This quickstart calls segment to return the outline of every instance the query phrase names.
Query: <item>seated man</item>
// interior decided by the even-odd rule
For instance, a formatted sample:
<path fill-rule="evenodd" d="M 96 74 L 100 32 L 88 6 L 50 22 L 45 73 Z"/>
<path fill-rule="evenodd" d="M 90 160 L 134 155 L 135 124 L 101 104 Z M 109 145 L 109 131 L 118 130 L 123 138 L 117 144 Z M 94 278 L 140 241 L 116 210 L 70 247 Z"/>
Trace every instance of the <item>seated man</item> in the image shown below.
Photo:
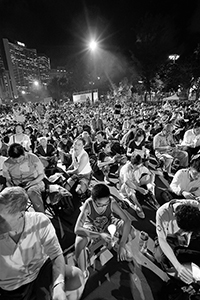
<path fill-rule="evenodd" d="M 159 205 L 158 204 L 155 198 L 155 191 L 154 176 L 142 163 L 142 159 L 139 154 L 135 155 L 134 152 L 131 157 L 131 161 L 129 161 L 121 168 L 120 173 L 120 184 L 121 186 L 120 191 L 125 201 L 127 201 L 130 205 L 136 212 L 137 216 L 142 219 L 145 218 L 145 215 L 141 205 L 136 197 L 143 195 L 143 199 L 150 191 L 152 195 L 151 200 L 153 200 L 155 207 Z"/>
<path fill-rule="evenodd" d="M 69 191 L 71 191 L 72 187 L 77 183 L 76 192 L 81 195 L 85 193 L 87 191 L 88 187 L 91 177 L 92 170 L 90 164 L 89 157 L 87 153 L 84 149 L 84 140 L 80 137 L 78 137 L 74 142 L 73 146 L 72 159 L 72 163 L 68 168 L 66 172 L 69 176 L 69 178 L 67 181 L 65 188 Z"/>
<path fill-rule="evenodd" d="M 61 248 L 59 243 L 53 226 L 47 216 L 43 214 L 34 212 L 25 212 L 28 199 L 26 192 L 20 187 L 6 187 L 0 194 L 0 264 L 1 268 L 0 277 L 0 296 L 1 300 L 11 300 L 15 299 L 32 300 L 39 300 L 43 299 L 47 300 L 54 299 L 59 300 L 70 299 L 70 290 L 74 295 L 73 299 L 79 299 L 84 286 L 82 272 L 77 268 L 66 265 Z"/>
<path fill-rule="evenodd" d="M 67 134 L 63 134 L 61 138 L 61 140 L 58 145 L 58 149 L 60 158 L 63 165 L 67 168 L 71 165 L 72 160 L 70 152 L 70 150 L 73 144 L 72 138 Z"/>
<path fill-rule="evenodd" d="M 193 128 L 186 131 L 184 134 L 183 140 L 181 144 L 182 145 L 184 150 L 188 152 L 190 159 L 191 157 L 191 156 L 196 154 L 200 149 L 200 121 L 197 121 L 193 126 Z"/>
<path fill-rule="evenodd" d="M 15 143 L 9 146 L 8 153 L 8 158 L 4 161 L 3 168 L 3 175 L 6 179 L 7 186 L 21 186 L 26 190 L 34 209 L 39 212 L 44 212 L 44 207 L 42 198 L 41 193 L 44 191 L 45 187 L 43 180 L 44 176 L 44 169 L 43 165 L 37 156 L 34 154 L 26 152 L 25 151 L 22 145 Z"/>
<path fill-rule="evenodd" d="M 117 166 L 116 160 L 117 162 L 117 157 L 114 156 L 113 158 L 111 155 L 111 142 L 105 141 L 105 145 L 99 153 L 98 156 L 97 165 L 102 172 L 104 176 L 104 182 L 107 184 L 111 183 L 110 182 L 109 176 L 110 170 L 110 166 L 116 164 Z"/>
<path fill-rule="evenodd" d="M 102 131 L 98 131 L 95 136 L 95 140 L 96 139 L 94 143 L 93 148 L 95 154 L 98 155 L 99 153 L 105 146 L 106 139 L 105 138 L 105 133 Z"/>
<path fill-rule="evenodd" d="M 198 197 L 200 197 L 200 156 L 198 153 L 197 155 L 193 157 L 190 163 L 190 167 L 185 169 L 181 169 L 176 172 L 170 185 L 171 190 L 178 198 L 182 197 L 183 198 L 190 199 L 194 199 Z"/>
<path fill-rule="evenodd" d="M 156 228 L 158 240 L 156 244 L 154 255 L 156 259 L 163 267 L 167 271 L 171 273 L 175 270 L 175 275 L 184 282 L 188 284 L 193 283 L 193 277 L 192 272 L 183 264 L 192 262 L 200 266 L 200 209 L 199 202 L 195 200 L 188 200 L 173 200 L 163 205 L 157 210 L 156 217 Z"/>
<path fill-rule="evenodd" d="M 107 229 L 110 224 L 115 224 L 118 232 L 121 236 L 119 243 L 119 247 L 117 251 L 118 260 L 132 260 L 133 256 L 129 249 L 127 244 L 129 236 L 129 233 L 132 240 L 135 236 L 135 230 L 133 226 L 131 226 L 131 222 L 128 217 L 113 198 L 111 197 L 109 188 L 104 184 L 99 183 L 94 186 L 92 190 L 92 194 L 91 198 L 87 199 L 76 222 L 75 229 L 76 238 L 75 245 L 75 254 L 78 265 L 83 272 L 85 277 L 89 276 L 88 275 L 87 266 L 87 257 L 86 248 L 89 242 L 89 241 L 101 238 L 104 242 L 109 243 L 111 242 L 111 237 L 109 234 Z M 113 214 L 118 215 L 117 219 Z"/>
<path fill-rule="evenodd" d="M 39 157 L 43 164 L 45 168 L 46 169 L 50 169 L 56 166 L 57 162 L 57 149 L 51 144 L 47 143 L 47 138 L 43 136 L 43 137 L 38 138 L 39 144 L 36 149 L 35 154 Z M 47 173 L 47 176 L 52 175 L 50 171 L 48 175 Z"/>
<path fill-rule="evenodd" d="M 168 174 L 171 173 L 171 167 L 172 163 L 175 158 L 179 160 L 179 163 L 180 167 L 187 167 L 188 165 L 188 153 L 179 149 L 178 148 L 175 144 L 175 142 L 173 138 L 172 131 L 173 127 L 172 124 L 167 124 L 163 127 L 162 131 L 155 135 L 153 139 L 153 147 L 155 151 L 155 154 L 158 159 L 164 163 L 163 171 L 167 172 Z"/>

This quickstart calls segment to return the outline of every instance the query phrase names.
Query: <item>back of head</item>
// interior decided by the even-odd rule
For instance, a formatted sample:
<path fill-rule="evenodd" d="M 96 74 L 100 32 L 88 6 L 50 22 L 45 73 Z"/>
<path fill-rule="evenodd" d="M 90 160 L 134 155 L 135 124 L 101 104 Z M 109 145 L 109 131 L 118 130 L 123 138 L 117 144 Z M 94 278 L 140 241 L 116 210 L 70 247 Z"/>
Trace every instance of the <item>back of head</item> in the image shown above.
<path fill-rule="evenodd" d="M 28 201 L 28 197 L 26 192 L 23 188 L 19 187 L 7 187 L 2 191 L 0 193 L 0 206 L 4 206 L 6 210 L 9 214 L 14 214 L 18 212 L 22 212 L 26 210 L 27 203 Z"/>
<path fill-rule="evenodd" d="M 19 158 L 21 156 L 25 154 L 25 153 L 24 149 L 22 145 L 17 143 L 12 143 L 14 144 L 11 144 L 8 150 L 8 156 L 12 158 Z"/>
<path fill-rule="evenodd" d="M 95 200 L 107 197 L 111 196 L 110 195 L 110 191 L 108 187 L 105 184 L 99 183 L 95 185 L 92 190 L 91 195 L 93 200 L 95 201 Z"/>
<path fill-rule="evenodd" d="M 191 232 L 200 230 L 200 211 L 198 207 L 190 204 L 189 203 L 187 204 L 182 204 L 177 207 L 175 211 L 175 215 L 177 223 L 180 229 L 185 230 L 183 231 Z"/>

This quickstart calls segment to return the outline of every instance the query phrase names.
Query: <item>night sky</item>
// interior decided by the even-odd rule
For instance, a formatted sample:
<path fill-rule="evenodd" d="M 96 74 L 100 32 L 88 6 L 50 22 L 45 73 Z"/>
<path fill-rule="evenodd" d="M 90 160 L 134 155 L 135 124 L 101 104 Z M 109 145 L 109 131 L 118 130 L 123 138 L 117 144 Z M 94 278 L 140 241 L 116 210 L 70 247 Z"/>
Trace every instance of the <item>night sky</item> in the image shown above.
<path fill-rule="evenodd" d="M 0 38 L 7 38 L 11 41 L 20 41 L 25 43 L 28 48 L 33 48 L 37 49 L 38 53 L 46 53 L 51 59 L 51 63 L 53 67 L 64 64 L 67 57 L 81 53 L 84 49 L 91 35 L 95 35 L 108 50 L 114 48 L 126 53 L 131 49 L 137 35 L 137 29 L 146 16 L 152 16 L 155 18 L 166 18 L 168 26 L 168 38 L 173 43 L 175 48 L 187 51 L 193 48 L 200 40 L 200 0 L 134 0 L 98 0 L 100 1 L 67 0 L 0 0 Z"/>

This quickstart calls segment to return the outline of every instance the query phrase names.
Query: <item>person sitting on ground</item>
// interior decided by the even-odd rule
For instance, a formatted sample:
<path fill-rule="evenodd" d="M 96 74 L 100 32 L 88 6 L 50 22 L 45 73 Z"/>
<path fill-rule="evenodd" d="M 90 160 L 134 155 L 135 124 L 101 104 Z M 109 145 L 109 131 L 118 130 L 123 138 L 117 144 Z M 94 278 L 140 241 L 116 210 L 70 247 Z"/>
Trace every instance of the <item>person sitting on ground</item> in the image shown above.
<path fill-rule="evenodd" d="M 145 147 L 145 137 L 146 139 L 145 133 L 140 127 L 136 132 L 134 137 L 129 143 L 127 147 L 127 156 L 130 157 L 131 157 L 132 153 L 139 154 L 143 159 L 147 156 L 148 152 L 146 148 Z"/>
<path fill-rule="evenodd" d="M 172 132 L 173 128 L 172 124 L 168 123 L 163 128 L 159 133 L 154 136 L 153 141 L 153 147 L 155 151 L 155 154 L 159 161 L 163 161 L 164 166 L 163 167 L 163 171 L 167 173 L 167 174 L 171 174 L 171 169 L 172 163 L 174 159 L 178 159 L 179 161 L 179 166 L 184 168 L 189 166 L 188 165 L 188 153 L 185 151 L 178 149 L 173 138 Z"/>
<path fill-rule="evenodd" d="M 66 183 L 65 188 L 70 192 L 72 188 L 75 184 L 77 184 L 76 188 L 76 192 L 80 195 L 82 195 L 87 191 L 91 177 L 91 173 L 92 171 L 88 154 L 87 153 L 84 149 L 84 140 L 80 137 L 78 137 L 74 142 L 73 146 L 72 157 L 72 163 L 68 168 L 65 173 L 69 175 L 69 178 Z"/>
<path fill-rule="evenodd" d="M 72 161 L 71 155 L 70 152 L 71 148 L 73 144 L 73 141 L 71 137 L 67 134 L 63 134 L 60 143 L 58 145 L 58 150 L 61 161 L 62 164 L 67 168 L 71 165 Z"/>
<path fill-rule="evenodd" d="M 26 134 L 24 134 L 25 129 L 23 125 L 21 124 L 17 124 L 14 129 L 15 133 L 14 134 L 10 136 L 9 142 L 9 146 L 10 145 L 14 143 L 17 143 L 22 145 L 28 152 L 31 151 L 31 141 L 28 135 Z"/>
<path fill-rule="evenodd" d="M 156 200 L 155 195 L 155 186 L 154 182 L 155 178 L 154 174 L 149 171 L 142 163 L 142 159 L 140 155 L 133 153 L 130 160 L 121 168 L 119 177 L 120 181 L 120 193 L 125 201 L 129 203 L 130 207 L 134 209 L 136 213 L 139 218 L 144 219 L 145 215 L 141 205 L 137 198 L 141 198 L 142 194 L 144 199 L 150 190 L 151 193 L 153 202 L 154 202 L 155 206 L 159 206 Z"/>
<path fill-rule="evenodd" d="M 36 149 L 35 153 L 39 158 L 43 164 L 45 168 L 45 170 L 48 170 L 52 168 L 55 168 L 58 159 L 57 154 L 58 151 L 52 144 L 48 143 L 48 139 L 47 138 L 43 136 L 38 138 L 39 144 Z M 48 175 L 52 175 L 50 171 Z M 47 172 L 48 174 L 48 171 Z"/>
<path fill-rule="evenodd" d="M 119 247 L 117 253 L 118 261 L 128 260 L 132 260 L 133 256 L 127 244 L 129 238 L 131 239 L 135 238 L 135 230 L 133 226 L 131 226 L 131 222 L 129 218 L 119 206 L 115 200 L 111 197 L 109 188 L 105 184 L 99 183 L 92 188 L 91 198 L 87 199 L 82 208 L 81 212 L 78 217 L 74 230 L 76 235 L 75 246 L 75 256 L 79 267 L 83 272 L 85 277 L 89 276 L 88 275 L 87 264 L 87 255 L 86 251 L 89 241 L 94 240 L 100 238 L 106 243 L 111 243 L 111 237 L 108 233 L 107 227 L 111 224 L 115 224 L 117 228 L 117 232 L 119 233 L 121 237 L 119 241 Z M 114 218 L 114 214 L 118 216 Z"/>
<path fill-rule="evenodd" d="M 95 141 L 93 145 L 94 152 L 97 156 L 98 154 L 102 149 L 103 148 L 105 147 L 106 138 L 105 137 L 105 133 L 102 131 L 98 131 L 95 136 L 96 141 Z"/>
<path fill-rule="evenodd" d="M 8 158 L 4 161 L 3 168 L 3 175 L 6 179 L 6 186 L 21 186 L 26 190 L 34 209 L 39 212 L 44 212 L 44 207 L 42 197 L 42 192 L 44 191 L 45 187 L 43 180 L 44 176 L 44 169 L 43 165 L 40 160 L 35 154 L 26 152 L 23 147 L 23 146 L 17 143 L 13 143 L 8 150 Z"/>
<path fill-rule="evenodd" d="M 87 153 L 88 153 L 89 157 L 93 154 L 93 147 L 92 138 L 91 138 L 89 133 L 87 131 L 83 131 L 81 135 L 81 136 L 85 142 L 84 144 L 84 148 Z"/>
<path fill-rule="evenodd" d="M 188 199 L 195 199 L 196 197 L 200 197 L 200 154 L 197 154 L 197 155 L 193 157 L 188 168 L 181 169 L 176 172 L 170 185 L 171 191 L 178 197 L 180 197 Z"/>
<path fill-rule="evenodd" d="M 111 182 L 109 178 L 110 168 L 110 166 L 116 164 L 116 157 L 111 155 L 111 142 L 107 141 L 106 140 L 104 148 L 99 152 L 97 161 L 97 165 L 98 167 L 102 172 L 104 176 L 104 181 L 107 185 L 108 184 Z"/>
<path fill-rule="evenodd" d="M 20 187 L 6 187 L 0 194 L 0 264 L 1 268 L 0 277 L 0 296 L 1 300 L 11 300 L 15 299 L 32 300 L 50 299 L 59 300 L 70 299 L 78 300 L 84 287 L 84 282 L 83 275 L 80 269 L 66 265 L 64 260 L 63 253 L 57 238 L 54 227 L 48 217 L 44 214 L 26 211 L 28 196 L 24 189 Z"/>
<path fill-rule="evenodd" d="M 157 262 L 159 262 L 167 272 L 174 273 L 179 279 L 188 284 L 192 283 L 194 280 L 192 272 L 183 264 L 192 262 L 200 266 L 200 208 L 199 201 L 186 199 L 182 200 L 172 200 L 169 202 L 164 204 L 157 210 L 156 217 L 156 229 L 158 241 L 155 245 L 154 255 Z M 180 250 L 184 248 L 184 252 Z"/>
<path fill-rule="evenodd" d="M 196 121 L 198 122 L 195 122 L 192 129 L 188 129 L 184 134 L 183 140 L 181 144 L 182 145 L 184 150 L 188 152 L 189 158 L 190 158 L 197 153 L 200 149 L 200 120 Z"/>

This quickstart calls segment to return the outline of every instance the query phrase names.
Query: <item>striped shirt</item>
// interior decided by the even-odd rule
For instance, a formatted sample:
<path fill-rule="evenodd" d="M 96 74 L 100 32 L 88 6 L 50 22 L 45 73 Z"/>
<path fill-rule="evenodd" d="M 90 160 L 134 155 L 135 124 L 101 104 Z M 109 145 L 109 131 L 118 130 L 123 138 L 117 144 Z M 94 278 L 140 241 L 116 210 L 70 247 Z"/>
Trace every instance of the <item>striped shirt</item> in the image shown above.
<path fill-rule="evenodd" d="M 0 235 L 0 288 L 7 290 L 14 290 L 25 284 L 32 282 L 37 276 L 42 266 L 49 257 L 52 260 L 63 253 L 58 240 L 53 225 L 47 216 L 41 213 L 33 212 L 25 212 L 25 224 L 24 229 L 17 244 L 13 240 L 8 233 Z"/>

